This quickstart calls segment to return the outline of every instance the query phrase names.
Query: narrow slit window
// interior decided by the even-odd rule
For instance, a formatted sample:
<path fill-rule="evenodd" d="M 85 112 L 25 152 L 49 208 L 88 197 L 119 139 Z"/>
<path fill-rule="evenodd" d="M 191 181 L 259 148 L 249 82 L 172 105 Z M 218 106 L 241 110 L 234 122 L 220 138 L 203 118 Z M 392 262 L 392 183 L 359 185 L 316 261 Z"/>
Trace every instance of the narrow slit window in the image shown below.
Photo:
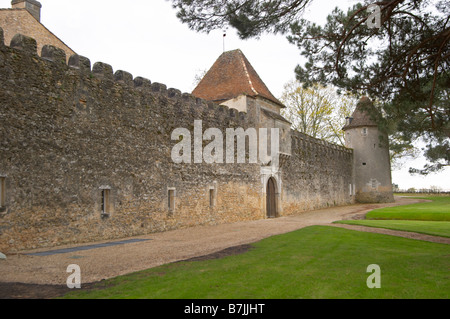
<path fill-rule="evenodd" d="M 209 201 L 210 207 L 214 207 L 215 205 L 215 189 L 209 189 Z"/>
<path fill-rule="evenodd" d="M 110 189 L 106 188 L 103 188 L 101 191 L 101 213 L 103 216 L 107 216 L 110 214 L 111 210 L 111 196 Z"/>
<path fill-rule="evenodd" d="M 6 205 L 6 178 L 4 177 L 0 177 L 0 208 L 4 208 Z"/>
<path fill-rule="evenodd" d="M 168 208 L 170 212 L 174 211 L 175 207 L 175 189 L 169 189 L 168 192 Z"/>

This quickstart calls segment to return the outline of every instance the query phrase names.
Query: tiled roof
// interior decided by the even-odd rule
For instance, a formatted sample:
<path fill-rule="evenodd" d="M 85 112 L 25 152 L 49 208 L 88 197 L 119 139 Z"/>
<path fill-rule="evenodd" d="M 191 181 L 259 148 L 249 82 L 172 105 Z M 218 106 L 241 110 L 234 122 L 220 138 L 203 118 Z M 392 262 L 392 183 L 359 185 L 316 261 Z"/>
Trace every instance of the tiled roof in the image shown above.
<path fill-rule="evenodd" d="M 356 108 L 351 117 L 350 123 L 344 126 L 342 130 L 346 130 L 352 128 L 360 127 L 377 126 L 376 122 L 372 118 L 376 112 L 372 102 L 368 97 L 364 96 L 358 102 Z"/>
<path fill-rule="evenodd" d="M 194 96 L 218 103 L 235 98 L 243 94 L 253 97 L 262 97 L 282 107 L 285 107 L 279 100 L 275 98 L 260 78 L 250 63 L 244 55 L 241 50 L 234 50 L 232 51 L 224 52 L 216 61 L 197 86 L 192 93 Z"/>

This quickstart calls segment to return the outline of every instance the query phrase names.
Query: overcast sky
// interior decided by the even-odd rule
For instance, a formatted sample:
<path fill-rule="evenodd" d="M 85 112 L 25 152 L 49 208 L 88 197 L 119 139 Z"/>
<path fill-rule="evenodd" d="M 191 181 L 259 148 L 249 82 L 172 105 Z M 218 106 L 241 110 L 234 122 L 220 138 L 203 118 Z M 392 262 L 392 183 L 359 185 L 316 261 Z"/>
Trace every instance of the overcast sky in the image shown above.
<path fill-rule="evenodd" d="M 159 82 L 185 92 L 192 92 L 195 75 L 209 69 L 223 51 L 223 30 L 218 30 L 205 35 L 191 31 L 176 18 L 176 12 L 171 6 L 171 1 L 161 0 L 69 0 L 40 0 L 42 5 L 41 22 L 78 54 L 89 58 L 92 65 L 98 61 L 110 64 L 114 70 L 123 70 L 149 79 L 153 82 Z M 305 61 L 297 47 L 291 44 L 281 35 L 266 35 L 257 40 L 240 40 L 233 29 L 229 29 L 225 38 L 225 50 L 241 49 L 271 91 L 276 97 L 280 97 L 284 84 L 294 78 L 294 70 L 297 64 L 301 64 Z M 420 160 L 413 163 L 406 162 L 402 171 L 392 171 L 393 182 L 399 184 L 400 188 L 437 186 L 450 190 L 450 170 L 426 178 L 418 176 L 412 177 L 406 172 L 410 166 L 422 168 L 424 161 Z M 323 25 L 327 16 L 336 5 L 337 1 L 315 0 L 306 13 L 305 17 Z M 0 0 L 0 8 L 11 8 L 11 0 Z M 340 0 L 339 5 L 346 7 L 358 1 L 353 0 Z"/>

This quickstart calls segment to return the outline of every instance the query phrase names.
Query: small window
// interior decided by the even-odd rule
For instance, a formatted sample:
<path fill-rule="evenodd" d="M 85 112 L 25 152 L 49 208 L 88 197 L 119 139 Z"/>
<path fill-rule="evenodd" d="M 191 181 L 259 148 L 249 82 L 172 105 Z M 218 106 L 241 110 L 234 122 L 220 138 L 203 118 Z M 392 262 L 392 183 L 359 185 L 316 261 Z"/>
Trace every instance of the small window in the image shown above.
<path fill-rule="evenodd" d="M 368 134 L 368 129 L 366 128 L 362 128 L 361 134 L 363 135 L 361 136 L 367 136 Z"/>
<path fill-rule="evenodd" d="M 106 217 L 110 215 L 111 211 L 111 188 L 107 186 L 103 186 L 102 188 L 101 186 L 101 213 L 102 217 Z"/>
<path fill-rule="evenodd" d="M 356 192 L 355 188 L 355 184 L 349 184 L 349 195 L 351 196 L 355 196 L 355 190 Z"/>
<path fill-rule="evenodd" d="M 372 179 L 371 181 L 371 185 L 372 189 L 375 189 L 373 190 L 377 189 L 377 184 L 378 184 L 376 179 Z"/>
<path fill-rule="evenodd" d="M 173 212 L 175 208 L 175 189 L 173 188 L 169 188 L 168 191 L 168 208 L 170 212 Z"/>
<path fill-rule="evenodd" d="M 366 163 L 364 162 L 361 164 L 364 166 L 366 166 Z"/>
<path fill-rule="evenodd" d="M 1 209 L 5 208 L 6 204 L 6 178 L 4 177 L 0 177 L 0 209 Z"/>
<path fill-rule="evenodd" d="M 216 193 L 214 188 L 210 188 L 212 189 L 209 189 L 209 201 L 210 207 L 214 207 L 215 206 L 216 198 Z"/>

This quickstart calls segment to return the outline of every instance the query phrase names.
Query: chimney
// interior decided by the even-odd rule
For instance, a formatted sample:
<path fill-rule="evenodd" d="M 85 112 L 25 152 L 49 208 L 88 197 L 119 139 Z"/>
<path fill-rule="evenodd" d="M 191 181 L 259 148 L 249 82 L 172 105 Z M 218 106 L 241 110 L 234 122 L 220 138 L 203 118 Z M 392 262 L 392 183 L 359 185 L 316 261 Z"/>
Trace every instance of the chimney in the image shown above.
<path fill-rule="evenodd" d="M 25 9 L 31 13 L 33 17 L 37 19 L 40 23 L 40 16 L 42 5 L 38 1 L 34 0 L 12 0 L 11 4 L 13 9 L 14 8 L 18 8 Z"/>
<path fill-rule="evenodd" d="M 346 126 L 350 125 L 352 123 L 353 119 L 353 117 L 346 117 Z"/>

